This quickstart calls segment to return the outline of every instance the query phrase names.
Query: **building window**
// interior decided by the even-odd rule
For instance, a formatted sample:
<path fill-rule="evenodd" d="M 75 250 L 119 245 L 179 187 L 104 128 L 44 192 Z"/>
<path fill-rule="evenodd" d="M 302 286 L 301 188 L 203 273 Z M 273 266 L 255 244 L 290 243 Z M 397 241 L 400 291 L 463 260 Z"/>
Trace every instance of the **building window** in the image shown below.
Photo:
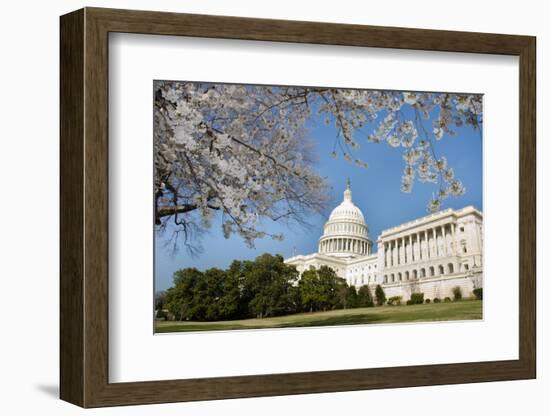
<path fill-rule="evenodd" d="M 465 271 L 469 271 L 469 266 L 466 262 L 463 266 L 463 268 Z"/>
<path fill-rule="evenodd" d="M 426 277 L 426 272 L 424 268 L 423 267 L 420 271 L 420 277 L 422 278 Z"/>
<path fill-rule="evenodd" d="M 435 271 L 433 266 L 432 265 L 429 269 L 430 276 L 434 276 L 435 275 Z"/>
<path fill-rule="evenodd" d="M 450 264 L 449 262 L 448 267 L 449 274 L 453 274 L 454 272 L 454 266 L 451 262 Z"/>
<path fill-rule="evenodd" d="M 444 273 L 444 267 L 441 265 L 438 266 L 438 271 L 440 275 L 443 275 Z"/>

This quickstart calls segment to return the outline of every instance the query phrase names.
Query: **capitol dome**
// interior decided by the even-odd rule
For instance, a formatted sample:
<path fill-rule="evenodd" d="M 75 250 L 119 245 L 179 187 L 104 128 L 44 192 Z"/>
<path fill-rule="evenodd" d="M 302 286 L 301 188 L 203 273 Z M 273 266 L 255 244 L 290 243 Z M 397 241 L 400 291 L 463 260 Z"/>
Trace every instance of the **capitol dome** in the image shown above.
<path fill-rule="evenodd" d="M 343 200 L 332 212 L 324 227 L 324 233 L 319 242 L 319 253 L 341 257 L 350 257 L 363 256 L 371 254 L 372 243 L 368 237 L 368 227 L 366 223 L 362 211 L 352 202 L 352 193 L 349 178 L 348 180 Z"/>

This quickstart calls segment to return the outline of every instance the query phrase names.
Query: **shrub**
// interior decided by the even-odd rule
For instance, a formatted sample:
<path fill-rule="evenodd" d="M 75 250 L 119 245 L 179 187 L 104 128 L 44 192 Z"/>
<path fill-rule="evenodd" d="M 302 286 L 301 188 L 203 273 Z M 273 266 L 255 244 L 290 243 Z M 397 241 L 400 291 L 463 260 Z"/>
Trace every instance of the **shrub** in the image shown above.
<path fill-rule="evenodd" d="M 406 301 L 406 305 L 412 305 L 413 304 L 412 299 L 411 301 L 410 299 Z"/>
<path fill-rule="evenodd" d="M 440 299 L 436 297 L 436 298 L 433 299 L 433 302 L 435 303 L 439 303 L 442 301 Z"/>
<path fill-rule="evenodd" d="M 359 308 L 360 307 L 373 307 L 374 305 L 374 300 L 369 287 L 368 285 L 365 285 L 360 287 L 358 291 L 358 299 L 357 299 Z"/>
<path fill-rule="evenodd" d="M 424 301 L 424 293 L 412 293 L 411 296 L 410 300 L 412 301 L 412 304 L 422 304 Z"/>
<path fill-rule="evenodd" d="M 474 294 L 477 300 L 482 300 L 483 298 L 483 290 L 482 288 L 478 288 L 473 290 L 473 294 Z"/>
<path fill-rule="evenodd" d="M 385 293 L 383 289 L 380 285 L 377 285 L 375 291 L 376 302 L 378 306 L 380 306 L 384 305 L 386 301 L 386 297 Z"/>
<path fill-rule="evenodd" d="M 451 298 L 449 297 L 445 297 L 444 300 L 444 302 L 451 302 Z"/>
<path fill-rule="evenodd" d="M 462 291 L 460 287 L 459 286 L 455 286 L 452 290 L 453 296 L 453 300 L 458 301 L 462 299 Z"/>
<path fill-rule="evenodd" d="M 394 296 L 389 298 L 387 304 L 393 306 L 397 306 L 401 305 L 402 297 L 403 296 Z"/>
<path fill-rule="evenodd" d="M 425 300 L 426 305 L 427 304 L 431 303 L 431 301 L 429 298 Z"/>

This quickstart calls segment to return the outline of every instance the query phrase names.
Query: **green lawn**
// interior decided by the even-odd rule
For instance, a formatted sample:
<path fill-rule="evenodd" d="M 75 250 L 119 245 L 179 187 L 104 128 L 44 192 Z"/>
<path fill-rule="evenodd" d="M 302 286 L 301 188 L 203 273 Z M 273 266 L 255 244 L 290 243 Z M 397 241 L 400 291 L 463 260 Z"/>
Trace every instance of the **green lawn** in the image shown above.
<path fill-rule="evenodd" d="M 482 301 L 474 300 L 464 300 L 464 301 L 434 304 L 391 306 L 328 311 L 324 312 L 304 313 L 272 318 L 209 322 L 181 321 L 156 322 L 156 332 L 162 333 L 173 332 L 208 331 L 219 330 L 250 329 L 300 327 L 363 324 L 412 322 L 444 321 L 455 320 L 471 320 L 482 319 Z"/>

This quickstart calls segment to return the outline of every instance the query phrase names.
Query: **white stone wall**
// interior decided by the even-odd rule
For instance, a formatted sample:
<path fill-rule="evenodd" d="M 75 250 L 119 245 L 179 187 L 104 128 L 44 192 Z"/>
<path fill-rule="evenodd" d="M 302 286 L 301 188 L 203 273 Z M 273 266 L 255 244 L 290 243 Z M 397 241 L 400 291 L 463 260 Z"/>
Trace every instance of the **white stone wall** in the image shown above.
<path fill-rule="evenodd" d="M 424 299 L 452 297 L 452 289 L 457 286 L 461 288 L 463 297 L 471 297 L 474 288 L 482 287 L 483 275 L 483 242 L 482 213 L 473 207 L 469 206 L 459 210 L 448 209 L 383 231 L 377 242 L 378 252 L 367 256 L 355 253 L 338 253 L 334 255 L 326 253 L 315 253 L 305 256 L 301 255 L 285 260 L 287 264 L 295 265 L 300 273 L 312 267 L 318 268 L 324 265 L 330 267 L 350 284 L 358 287 L 365 285 L 375 286 L 381 284 L 388 298 L 394 296 L 402 296 L 404 301 L 409 299 L 411 293 L 417 292 L 424 293 Z"/>
<path fill-rule="evenodd" d="M 474 296 L 473 291 L 476 285 L 473 283 L 482 281 L 482 276 L 473 277 L 470 275 L 463 274 L 455 276 L 441 277 L 413 282 L 397 284 L 382 285 L 387 298 L 395 296 L 403 296 L 402 302 L 405 302 L 410 299 L 412 293 L 424 293 L 424 299 L 431 299 L 438 298 L 442 300 L 446 297 L 453 299 L 452 289 L 457 286 L 461 288 L 463 298 L 469 298 Z"/>

